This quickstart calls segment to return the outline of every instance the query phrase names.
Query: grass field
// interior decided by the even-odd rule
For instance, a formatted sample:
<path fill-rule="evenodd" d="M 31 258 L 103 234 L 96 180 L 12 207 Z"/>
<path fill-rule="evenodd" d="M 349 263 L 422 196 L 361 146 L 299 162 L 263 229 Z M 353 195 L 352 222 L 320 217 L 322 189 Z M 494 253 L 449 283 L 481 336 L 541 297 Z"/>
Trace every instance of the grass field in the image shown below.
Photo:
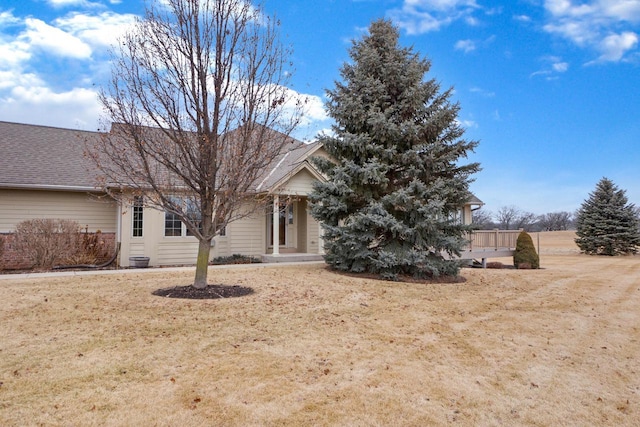
<path fill-rule="evenodd" d="M 591 257 L 578 254 L 570 232 L 540 233 L 542 270 L 463 269 L 464 283 L 430 285 L 397 283 L 338 275 L 317 264 L 291 267 L 211 269 L 210 282 L 254 287 L 254 295 L 224 300 L 176 300 L 151 295 L 158 288 L 190 283 L 192 271 L 0 280 L 0 425 L 93 426 L 263 426 L 340 425 L 360 426 L 415 425 L 616 425 L 639 425 L 640 401 L 640 257 Z"/>

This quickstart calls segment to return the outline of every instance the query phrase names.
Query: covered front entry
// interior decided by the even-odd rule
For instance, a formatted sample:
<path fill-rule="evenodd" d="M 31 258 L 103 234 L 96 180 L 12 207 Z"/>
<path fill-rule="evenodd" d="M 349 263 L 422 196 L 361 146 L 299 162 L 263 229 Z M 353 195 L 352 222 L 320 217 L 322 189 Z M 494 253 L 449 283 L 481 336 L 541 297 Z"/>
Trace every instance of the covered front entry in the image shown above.
<path fill-rule="evenodd" d="M 273 214 L 267 214 L 267 225 L 268 245 L 272 250 L 274 247 L 274 242 L 277 238 L 278 244 L 278 249 L 286 249 L 290 247 L 290 242 L 294 236 L 292 236 L 294 230 L 289 231 L 289 226 L 296 223 L 295 207 L 293 202 L 289 202 L 285 201 L 279 201 L 277 205 L 275 203 L 268 208 L 275 210 Z M 278 221 L 274 231 L 274 221 Z M 274 213 L 277 208 L 277 215 Z"/>
<path fill-rule="evenodd" d="M 265 261 L 269 262 L 286 261 L 300 259 L 305 255 L 313 255 L 313 259 L 322 260 L 322 245 L 320 239 L 320 226 L 311 216 L 308 211 L 308 202 L 306 197 L 274 195 L 272 202 L 268 206 L 268 211 L 266 217 L 267 244 Z"/>

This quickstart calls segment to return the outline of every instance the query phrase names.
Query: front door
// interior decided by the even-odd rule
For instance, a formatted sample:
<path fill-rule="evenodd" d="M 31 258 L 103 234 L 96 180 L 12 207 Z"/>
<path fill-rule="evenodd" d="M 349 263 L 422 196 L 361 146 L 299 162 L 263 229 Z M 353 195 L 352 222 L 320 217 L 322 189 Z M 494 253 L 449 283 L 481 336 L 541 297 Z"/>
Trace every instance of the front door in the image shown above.
<path fill-rule="evenodd" d="M 286 209 L 286 206 L 281 206 L 279 213 L 279 233 L 278 231 L 279 239 L 279 247 L 286 247 L 287 243 L 288 217 L 288 209 Z M 267 223 L 268 237 L 269 246 L 272 247 L 274 246 L 273 235 L 273 215 L 268 213 L 267 217 L 268 219 Z"/>
<path fill-rule="evenodd" d="M 280 208 L 278 214 L 279 221 L 278 228 L 278 246 L 282 248 L 287 246 L 289 231 L 289 224 L 293 224 L 293 207 L 291 204 L 287 205 L 280 204 Z M 267 231 L 269 247 L 273 248 L 273 203 L 267 211 Z"/>

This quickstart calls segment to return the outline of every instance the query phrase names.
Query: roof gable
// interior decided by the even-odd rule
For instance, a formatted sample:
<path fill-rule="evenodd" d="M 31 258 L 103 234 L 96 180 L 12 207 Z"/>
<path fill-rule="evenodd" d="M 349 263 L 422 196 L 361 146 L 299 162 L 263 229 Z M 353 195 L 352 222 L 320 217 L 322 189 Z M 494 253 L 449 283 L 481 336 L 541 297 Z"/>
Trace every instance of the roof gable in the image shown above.
<path fill-rule="evenodd" d="M 305 169 L 318 180 L 325 180 L 322 176 L 310 162 L 310 158 L 322 149 L 322 144 L 318 142 L 306 144 L 302 143 L 293 149 L 285 153 L 278 160 L 270 170 L 263 180 L 259 182 L 256 188 L 256 192 L 273 192 L 283 185 L 300 171 Z"/>

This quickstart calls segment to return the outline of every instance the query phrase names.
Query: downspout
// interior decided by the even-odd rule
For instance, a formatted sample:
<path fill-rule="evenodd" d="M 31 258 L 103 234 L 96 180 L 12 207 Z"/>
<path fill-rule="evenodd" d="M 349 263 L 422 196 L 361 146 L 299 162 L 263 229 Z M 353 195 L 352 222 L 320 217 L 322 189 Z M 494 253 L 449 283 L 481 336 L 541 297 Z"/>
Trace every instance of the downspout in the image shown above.
<path fill-rule="evenodd" d="M 121 265 L 119 257 L 119 250 L 121 247 L 121 238 L 122 232 L 121 234 L 122 218 L 122 201 L 117 201 L 118 206 L 116 214 L 117 215 L 116 222 L 116 253 L 118 257 L 116 261 L 116 266 L 118 267 Z"/>

